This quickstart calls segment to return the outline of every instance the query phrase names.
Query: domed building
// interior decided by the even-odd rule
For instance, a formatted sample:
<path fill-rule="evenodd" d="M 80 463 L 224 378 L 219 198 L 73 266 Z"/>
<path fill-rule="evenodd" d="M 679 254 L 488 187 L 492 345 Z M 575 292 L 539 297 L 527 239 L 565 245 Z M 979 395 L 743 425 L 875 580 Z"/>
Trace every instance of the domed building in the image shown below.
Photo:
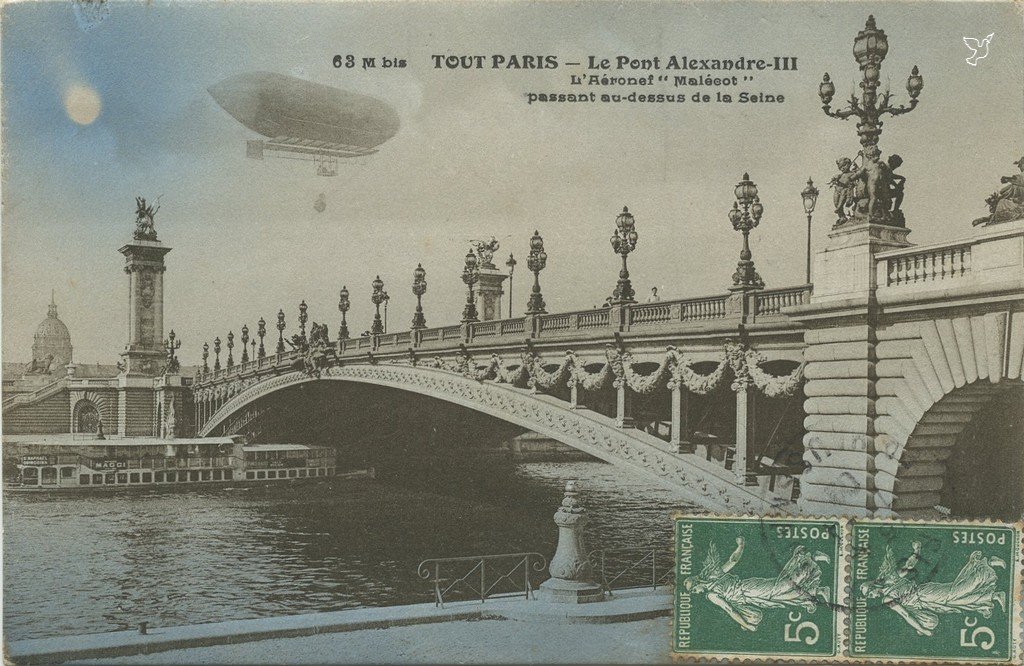
<path fill-rule="evenodd" d="M 59 319 L 57 307 L 52 296 L 47 316 L 38 326 L 35 333 L 32 348 L 32 361 L 26 372 L 45 374 L 61 371 L 72 362 L 73 350 L 70 333 L 66 325 Z"/>

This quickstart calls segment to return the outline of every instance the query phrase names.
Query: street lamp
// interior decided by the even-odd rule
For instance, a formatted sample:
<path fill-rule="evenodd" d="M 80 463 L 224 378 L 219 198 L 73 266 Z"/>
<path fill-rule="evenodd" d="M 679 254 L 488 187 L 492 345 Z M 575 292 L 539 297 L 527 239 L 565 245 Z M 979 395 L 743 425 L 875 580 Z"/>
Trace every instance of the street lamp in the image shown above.
<path fill-rule="evenodd" d="M 302 343 L 306 343 L 306 323 L 308 320 L 308 316 L 307 311 L 308 307 L 304 300 L 301 300 L 299 307 L 299 314 L 298 318 L 300 326 L 300 333 L 299 333 Z"/>
<path fill-rule="evenodd" d="M 384 284 L 378 274 L 371 284 L 372 288 L 371 301 L 375 305 L 376 311 L 374 319 L 370 331 L 372 335 L 378 335 L 384 333 L 384 328 L 380 312 L 380 304 L 385 301 L 385 293 L 383 289 Z"/>
<path fill-rule="evenodd" d="M 511 252 L 505 264 L 508 268 L 509 282 L 509 318 L 512 318 L 513 314 L 513 289 L 512 291 L 514 269 L 517 264 L 517 262 Z"/>
<path fill-rule="evenodd" d="M 534 275 L 534 282 L 527 306 L 527 315 L 546 314 L 545 302 L 542 296 L 539 280 L 539 274 L 546 266 L 547 255 L 544 249 L 543 239 L 536 230 L 530 241 L 530 250 L 527 261 L 528 268 Z"/>
<path fill-rule="evenodd" d="M 474 285 L 479 279 L 479 264 L 476 256 L 471 249 L 465 256 L 465 263 L 462 275 L 462 279 L 468 288 L 467 302 L 463 312 L 462 323 L 469 323 L 478 321 L 477 309 L 476 309 L 473 289 Z"/>
<path fill-rule="evenodd" d="M 417 303 L 415 313 L 412 322 L 412 328 L 413 330 L 426 328 L 426 322 L 422 307 L 421 300 L 427 289 L 426 272 L 421 263 L 417 267 L 413 273 L 413 278 L 412 291 L 417 299 Z"/>
<path fill-rule="evenodd" d="M 749 245 L 749 231 L 758 226 L 763 212 L 763 207 L 758 198 L 757 187 L 749 178 L 749 174 L 743 173 L 743 179 L 736 185 L 735 194 L 737 201 L 733 203 L 733 208 L 729 211 L 728 216 L 733 228 L 743 234 L 743 245 L 736 271 L 733 276 L 734 288 L 760 288 L 764 287 L 764 282 L 755 270 Z"/>
<path fill-rule="evenodd" d="M 888 51 L 886 33 L 876 27 L 874 17 L 869 15 L 864 29 L 859 32 L 854 40 L 853 53 L 862 74 L 860 99 L 852 92 L 847 107 L 832 111 L 831 105 L 835 92 L 835 86 L 826 72 L 818 87 L 824 113 L 830 117 L 845 120 L 852 117 L 857 117 L 857 133 L 860 138 L 862 162 L 857 173 L 867 177 L 867 208 L 859 208 L 860 204 L 854 201 L 853 217 L 859 221 L 902 226 L 902 218 L 884 205 L 890 200 L 887 196 L 876 197 L 874 192 L 885 192 L 892 184 L 891 165 L 882 164 L 877 144 L 882 130 L 881 118 L 885 115 L 898 116 L 909 112 L 917 106 L 919 96 L 923 88 L 923 77 L 915 64 L 905 86 L 911 100 L 908 105 L 894 106 L 890 103 L 892 96 L 888 89 L 881 96 L 877 94 L 882 63 Z M 845 213 L 839 210 L 841 224 L 846 221 Z"/>
<path fill-rule="evenodd" d="M 346 314 L 350 307 L 349 291 L 348 291 L 346 286 L 343 286 L 339 294 L 338 308 L 342 315 L 341 325 L 339 329 L 339 340 L 344 340 L 349 338 L 349 332 L 346 319 Z"/>
<path fill-rule="evenodd" d="M 811 221 L 819 191 L 813 184 L 813 180 L 809 177 L 807 185 L 801 193 L 804 209 L 807 216 L 807 240 L 806 267 L 806 284 L 811 284 Z"/>
<path fill-rule="evenodd" d="M 628 207 L 624 207 L 622 213 L 616 217 L 614 229 L 610 241 L 614 251 L 622 256 L 622 266 L 617 284 L 612 296 L 611 303 L 622 304 L 635 302 L 634 295 L 635 293 L 631 285 L 627 264 L 627 256 L 635 249 L 638 239 L 638 234 L 635 229 L 635 218 L 628 212 Z"/>
<path fill-rule="evenodd" d="M 283 331 L 285 328 L 285 315 L 282 308 L 277 315 L 277 324 L 276 326 L 279 332 L 279 339 L 276 350 L 278 354 L 285 353 L 285 346 L 283 338 Z"/>
<path fill-rule="evenodd" d="M 259 339 L 259 345 L 258 358 L 264 358 L 266 354 L 264 344 L 264 338 L 266 334 L 266 321 L 261 317 L 258 322 L 258 328 L 257 332 Z"/>
<path fill-rule="evenodd" d="M 388 324 L 387 326 L 388 318 L 388 307 L 390 299 L 388 292 L 383 290 L 382 294 L 384 310 L 383 320 L 384 332 L 387 333 Z"/>
<path fill-rule="evenodd" d="M 923 78 L 915 64 L 907 81 L 906 88 L 910 97 L 910 105 L 894 107 L 890 103 L 891 95 L 888 89 L 879 99 L 877 94 L 881 65 L 888 51 L 887 37 L 883 31 L 876 28 L 874 16 L 869 15 L 864 30 L 860 31 L 854 41 L 853 53 L 863 76 L 860 86 L 862 91 L 860 100 L 852 93 L 847 109 L 831 110 L 831 102 L 836 89 L 826 72 L 819 87 L 819 93 L 826 115 L 844 120 L 855 115 L 859 121 L 857 129 L 861 144 L 866 149 L 877 144 L 882 125 L 880 118 L 886 114 L 895 116 L 907 113 L 917 106 L 919 95 L 923 87 Z"/>
<path fill-rule="evenodd" d="M 174 374 L 180 371 L 180 364 L 175 354 L 177 350 L 181 348 L 181 341 L 176 339 L 176 334 L 172 328 L 164 344 L 165 349 L 168 355 L 168 360 L 165 372 L 168 374 Z"/>
<path fill-rule="evenodd" d="M 208 374 L 210 372 L 210 368 L 208 364 L 209 350 L 209 342 L 204 342 L 202 349 L 202 358 L 203 362 L 202 371 L 204 375 Z"/>
<path fill-rule="evenodd" d="M 214 341 L 214 349 L 215 359 L 214 370 L 215 372 L 220 370 L 221 366 L 219 358 L 219 354 L 221 350 L 221 341 L 218 335 Z"/>
<path fill-rule="evenodd" d="M 247 348 L 249 340 L 249 330 L 247 325 L 243 325 L 241 332 L 242 354 L 241 362 L 244 364 L 248 362 L 249 360 L 248 352 Z"/>
<path fill-rule="evenodd" d="M 228 352 L 227 363 L 227 367 L 230 368 L 234 366 L 233 354 L 234 340 L 234 335 L 231 330 L 227 335 L 227 346 Z"/>

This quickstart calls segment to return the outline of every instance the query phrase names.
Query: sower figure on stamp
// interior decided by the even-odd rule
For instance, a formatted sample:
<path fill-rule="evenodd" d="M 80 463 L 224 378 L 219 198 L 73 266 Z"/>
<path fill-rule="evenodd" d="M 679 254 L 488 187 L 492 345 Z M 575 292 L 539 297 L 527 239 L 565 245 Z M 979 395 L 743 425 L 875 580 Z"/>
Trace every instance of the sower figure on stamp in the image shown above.
<path fill-rule="evenodd" d="M 861 584 L 861 593 L 870 598 L 882 598 L 885 604 L 901 616 L 921 636 L 931 636 L 937 626 L 940 614 L 976 612 L 986 618 L 990 617 L 996 603 L 1005 613 L 1007 600 L 1005 592 L 997 591 L 997 575 L 992 567 L 1005 568 L 1007 564 L 998 557 L 985 558 L 981 551 L 973 551 L 953 582 L 943 583 L 932 582 L 919 584 L 910 577 L 921 557 L 921 542 L 912 542 L 913 551 L 902 566 L 898 566 L 891 547 L 887 547 L 876 580 Z"/>
<path fill-rule="evenodd" d="M 746 631 L 756 631 L 763 618 L 762 609 L 779 609 L 787 607 L 800 607 L 812 614 L 817 609 L 817 597 L 828 603 L 830 597 L 830 588 L 821 585 L 822 572 L 818 562 L 830 562 L 828 555 L 819 551 L 812 554 L 802 545 L 795 546 L 791 558 L 775 578 L 751 578 L 741 579 L 730 572 L 743 556 L 745 542 L 743 537 L 736 537 L 737 548 L 723 565 L 713 541 L 710 545 L 702 569 L 697 576 L 688 578 L 684 583 L 684 589 L 694 594 L 706 593 L 708 600 L 721 608 Z"/>

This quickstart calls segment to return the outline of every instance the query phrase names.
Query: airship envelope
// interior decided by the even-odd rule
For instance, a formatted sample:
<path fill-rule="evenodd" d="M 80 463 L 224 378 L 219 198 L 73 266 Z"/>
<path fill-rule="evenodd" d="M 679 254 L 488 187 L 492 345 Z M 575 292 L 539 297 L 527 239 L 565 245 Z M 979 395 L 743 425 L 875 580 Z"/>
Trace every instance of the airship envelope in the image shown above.
<path fill-rule="evenodd" d="M 318 149 L 341 156 L 354 156 L 376 152 L 375 148 L 395 135 L 400 127 L 398 115 L 392 107 L 378 99 L 281 74 L 268 72 L 249 72 L 230 77 L 208 88 L 209 93 L 220 106 L 244 126 L 271 140 L 271 144 L 293 146 L 297 148 Z"/>

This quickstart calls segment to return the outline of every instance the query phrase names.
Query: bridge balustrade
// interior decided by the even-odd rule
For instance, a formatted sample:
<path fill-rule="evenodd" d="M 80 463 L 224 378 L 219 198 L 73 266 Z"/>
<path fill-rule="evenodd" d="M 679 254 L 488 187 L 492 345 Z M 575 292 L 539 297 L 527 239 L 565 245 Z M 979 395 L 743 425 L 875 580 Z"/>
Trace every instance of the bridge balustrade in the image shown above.
<path fill-rule="evenodd" d="M 500 334 L 499 321 L 488 321 L 484 322 L 474 323 L 471 328 L 473 338 L 474 337 L 494 336 Z"/>
<path fill-rule="evenodd" d="M 524 335 L 539 339 L 546 335 L 561 338 L 570 337 L 574 331 L 596 331 L 607 328 L 610 332 L 655 327 L 659 330 L 671 325 L 742 317 L 744 310 L 757 317 L 784 317 L 783 308 L 808 303 L 812 285 L 801 286 L 759 291 L 737 306 L 738 312 L 730 312 L 729 295 L 709 296 L 654 303 L 634 304 L 585 310 L 443 326 L 347 339 L 337 344 L 339 355 L 361 356 L 378 350 L 430 348 L 440 351 L 454 349 L 457 344 L 468 343 L 477 338 L 498 339 L 508 337 L 518 344 Z M 233 376 L 286 364 L 299 356 L 299 352 L 291 350 L 200 375 L 196 380 L 201 385 L 214 384 Z"/>
<path fill-rule="evenodd" d="M 698 321 L 725 318 L 727 314 L 726 304 L 727 300 L 727 296 L 720 296 L 688 300 L 681 303 L 681 317 L 682 321 Z"/>
<path fill-rule="evenodd" d="M 610 310 L 606 308 L 580 313 L 577 318 L 577 326 L 581 329 L 605 327 L 609 326 L 610 318 Z"/>
<path fill-rule="evenodd" d="M 521 317 L 512 319 L 504 320 L 500 321 L 500 330 L 499 335 L 522 334 L 525 332 L 525 318 Z"/>
<path fill-rule="evenodd" d="M 757 293 L 755 297 L 755 314 L 761 316 L 781 314 L 783 308 L 808 303 L 810 292 L 804 285 L 796 287 L 781 289 L 767 290 Z"/>
<path fill-rule="evenodd" d="M 668 303 L 654 303 L 656 304 L 637 305 L 630 307 L 630 325 L 658 323 L 665 323 L 672 320 L 672 314 L 673 306 Z"/>
<path fill-rule="evenodd" d="M 914 251 L 887 258 L 885 263 L 886 269 L 886 286 L 896 286 L 926 282 L 931 282 L 962 277 L 971 271 L 971 243 L 948 247 L 943 247 L 921 251 Z"/>
<path fill-rule="evenodd" d="M 1019 290 L 1024 277 L 1024 229 L 1023 225 L 1008 223 L 969 239 L 894 250 L 877 254 L 875 279 L 880 302 L 919 298 L 921 293 L 956 289 L 991 292 Z"/>

